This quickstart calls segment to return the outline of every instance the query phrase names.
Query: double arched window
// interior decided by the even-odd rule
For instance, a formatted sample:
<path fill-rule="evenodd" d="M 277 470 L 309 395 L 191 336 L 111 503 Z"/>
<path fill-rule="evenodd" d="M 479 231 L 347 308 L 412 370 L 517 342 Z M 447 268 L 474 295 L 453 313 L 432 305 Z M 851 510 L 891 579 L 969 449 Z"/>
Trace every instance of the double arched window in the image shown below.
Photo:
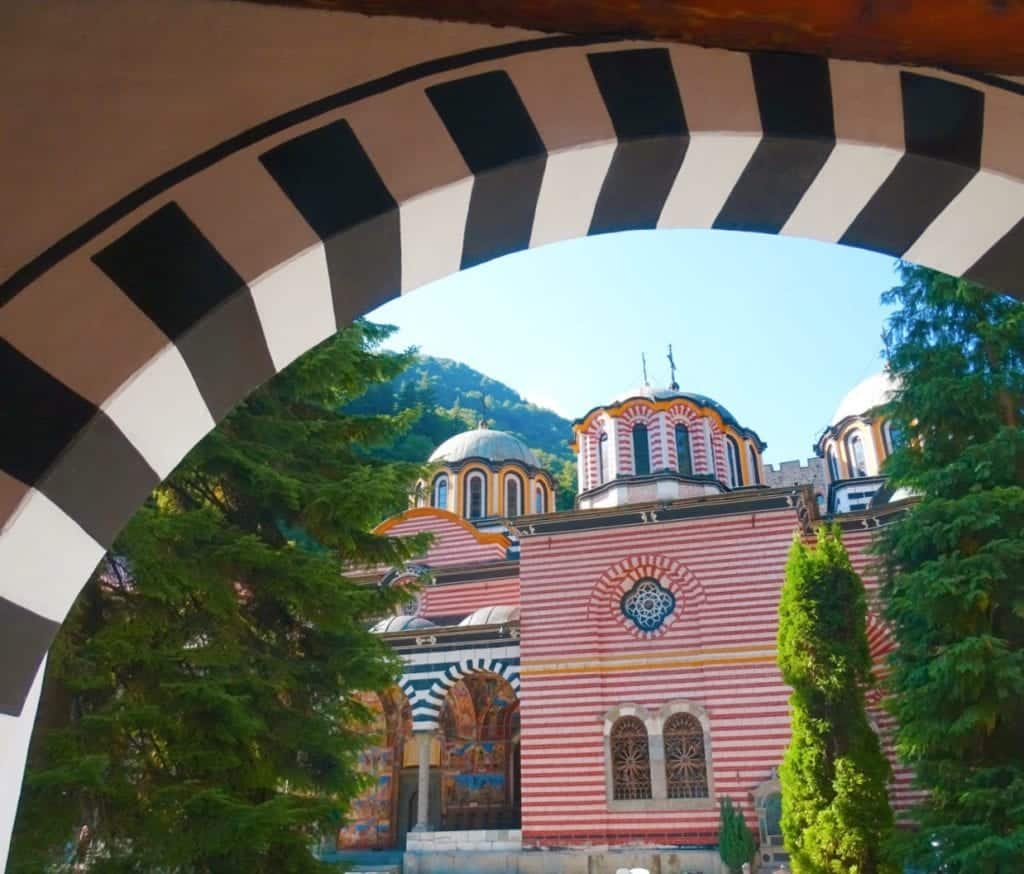
<path fill-rule="evenodd" d="M 634 475 L 650 474 L 650 459 L 648 430 L 646 424 L 638 423 L 632 427 L 633 459 Z"/>
<path fill-rule="evenodd" d="M 523 491 L 522 482 L 519 476 L 515 474 L 507 474 L 505 481 L 505 515 L 512 517 L 522 515 L 522 497 Z"/>
<path fill-rule="evenodd" d="M 680 808 L 709 805 L 714 794 L 711 777 L 707 714 L 700 704 L 678 701 L 666 703 L 658 714 L 650 714 L 642 707 L 631 705 L 615 708 L 606 716 L 606 772 L 609 808 L 616 809 Z"/>
<path fill-rule="evenodd" d="M 677 469 L 680 474 L 687 476 L 693 476 L 693 466 L 689 430 L 687 426 L 683 424 L 676 424 L 674 429 L 675 433 L 675 442 L 677 461 Z"/>
<path fill-rule="evenodd" d="M 703 728 L 695 716 L 689 713 L 675 713 L 665 722 L 662 734 L 664 743 L 667 797 L 671 799 L 680 798 L 709 798 L 709 792 Z"/>
<path fill-rule="evenodd" d="M 643 722 L 634 716 L 625 716 L 618 719 L 612 727 L 610 738 L 612 768 L 613 800 L 639 800 L 652 798 L 652 788 L 649 745 L 647 730 Z"/>
<path fill-rule="evenodd" d="M 535 487 L 535 500 L 534 511 L 537 513 L 543 513 L 547 512 L 547 491 L 545 486 L 541 483 L 537 483 Z"/>
<path fill-rule="evenodd" d="M 465 496 L 464 505 L 466 519 L 474 519 L 483 518 L 485 514 L 486 502 L 486 480 L 484 474 L 480 471 L 472 471 L 465 478 Z"/>
<path fill-rule="evenodd" d="M 860 478 L 868 476 L 867 470 L 864 446 L 861 436 L 857 433 L 853 433 L 847 439 L 847 447 L 851 478 Z"/>
<path fill-rule="evenodd" d="M 734 438 L 726 435 L 726 449 L 729 481 L 728 485 L 732 488 L 736 488 L 742 485 L 742 477 L 740 457 L 738 446 Z"/>
<path fill-rule="evenodd" d="M 448 492 L 449 488 L 448 475 L 443 473 L 436 477 L 433 484 L 432 499 L 432 507 L 443 509 L 448 509 Z"/>

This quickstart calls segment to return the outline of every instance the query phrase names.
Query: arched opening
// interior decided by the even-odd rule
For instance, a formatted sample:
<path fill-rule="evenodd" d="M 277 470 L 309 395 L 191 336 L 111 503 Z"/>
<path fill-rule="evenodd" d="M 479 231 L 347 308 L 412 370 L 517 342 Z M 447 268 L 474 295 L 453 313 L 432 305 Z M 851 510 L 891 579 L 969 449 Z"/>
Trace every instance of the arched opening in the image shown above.
<path fill-rule="evenodd" d="M 449 484 L 448 475 L 442 473 L 437 476 L 434 481 L 431 506 L 441 509 L 448 509 L 448 496 Z"/>
<path fill-rule="evenodd" d="M 358 771 L 370 781 L 369 785 L 353 803 L 346 820 L 339 829 L 333 846 L 324 849 L 342 851 L 391 849 L 401 845 L 405 833 L 398 828 L 400 821 L 399 776 L 409 750 L 413 748 L 411 711 L 407 698 L 397 689 L 393 689 L 381 697 L 369 692 L 361 696 L 361 701 L 372 715 L 372 722 L 367 729 L 370 744 L 359 752 Z"/>
<path fill-rule="evenodd" d="M 602 431 L 598 439 L 597 446 L 597 467 L 598 483 L 603 484 L 611 479 L 610 472 L 610 460 L 608 445 L 608 436 L 606 432 Z"/>
<path fill-rule="evenodd" d="M 612 775 L 612 799 L 616 801 L 647 800 L 652 798 L 650 747 L 647 729 L 643 721 L 634 716 L 622 716 L 613 723 L 610 734 L 610 752 Z"/>
<path fill-rule="evenodd" d="M 689 429 L 685 424 L 680 423 L 675 425 L 674 430 L 677 464 L 677 469 L 680 474 L 688 476 L 693 476 L 693 468 Z"/>
<path fill-rule="evenodd" d="M 709 797 L 708 764 L 704 741 L 704 729 L 698 719 L 690 713 L 675 713 L 665 721 L 662 731 L 665 754 L 667 798 L 705 798 Z"/>
<path fill-rule="evenodd" d="M 848 437 L 846 442 L 849 468 L 849 473 L 851 478 L 862 478 L 868 476 L 867 464 L 863 439 L 859 433 L 855 432 Z"/>
<path fill-rule="evenodd" d="M 516 829 L 520 822 L 518 757 L 519 725 L 518 698 L 506 678 L 486 672 L 475 672 L 456 682 L 448 692 L 440 714 L 438 736 L 441 743 L 439 828 L 443 830 Z"/>
<path fill-rule="evenodd" d="M 543 483 L 536 483 L 534 493 L 534 512 L 540 514 L 548 511 L 548 506 L 547 489 Z"/>
<path fill-rule="evenodd" d="M 516 474 L 507 474 L 505 480 L 505 515 L 512 517 L 522 515 L 523 509 L 522 505 L 523 485 L 522 479 Z"/>
<path fill-rule="evenodd" d="M 584 234 L 644 227 L 697 226 L 811 235 L 909 258 L 1006 289 L 1019 286 L 1022 230 L 1015 143 L 1013 92 L 944 72 L 654 45 L 626 48 L 597 40 L 531 45 L 447 62 L 439 82 L 414 73 L 279 119 L 135 193 L 68 236 L 43 262 L 13 266 L 0 360 L 6 384 L 15 387 L 3 467 L 3 535 L 0 546 L 3 739 L 25 750 L 44 653 L 85 578 L 131 512 L 192 445 L 247 392 L 355 316 L 402 291 L 505 252 Z M 394 143 L 419 142 L 423 159 L 414 163 Z M 666 156 L 663 163 L 631 160 L 648 148 Z M 706 431 L 706 472 L 715 475 L 711 433 Z M 905 195 L 912 178 L 929 198 Z M 487 512 L 484 483 L 476 514 Z M 765 179 L 780 184 L 764 199 Z M 510 209 L 503 185 L 518 193 Z"/>
<path fill-rule="evenodd" d="M 484 518 L 487 514 L 487 482 L 485 474 L 481 471 L 473 470 L 465 475 L 465 506 L 464 510 L 466 518 L 471 520 Z"/>
<path fill-rule="evenodd" d="M 754 485 L 761 485 L 761 479 L 757 453 L 752 445 L 748 444 L 747 448 L 748 452 L 748 460 L 751 473 L 751 478 Z"/>
<path fill-rule="evenodd" d="M 638 423 L 632 427 L 632 444 L 633 474 L 638 475 L 649 474 L 651 469 L 650 462 L 650 453 L 648 429 L 646 424 Z"/>
<path fill-rule="evenodd" d="M 726 435 L 725 439 L 728 473 L 728 485 L 732 488 L 739 488 L 743 483 L 742 470 L 738 446 L 734 438 L 730 435 Z"/>

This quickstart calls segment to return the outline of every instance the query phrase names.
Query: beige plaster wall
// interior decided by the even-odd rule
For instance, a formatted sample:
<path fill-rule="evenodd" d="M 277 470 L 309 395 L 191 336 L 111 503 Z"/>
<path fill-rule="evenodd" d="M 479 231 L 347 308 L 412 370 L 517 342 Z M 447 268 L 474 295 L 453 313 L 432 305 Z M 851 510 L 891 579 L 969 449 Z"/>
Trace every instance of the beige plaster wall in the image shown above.
<path fill-rule="evenodd" d="M 0 281 L 62 236 L 151 178 L 257 123 L 325 95 L 426 60 L 531 36 L 522 30 L 237 3 L 220 0 L 5 0 L 0 37 L 0 119 L 3 127 L 0 178 L 5 214 L 4 232 L 0 237 Z"/>

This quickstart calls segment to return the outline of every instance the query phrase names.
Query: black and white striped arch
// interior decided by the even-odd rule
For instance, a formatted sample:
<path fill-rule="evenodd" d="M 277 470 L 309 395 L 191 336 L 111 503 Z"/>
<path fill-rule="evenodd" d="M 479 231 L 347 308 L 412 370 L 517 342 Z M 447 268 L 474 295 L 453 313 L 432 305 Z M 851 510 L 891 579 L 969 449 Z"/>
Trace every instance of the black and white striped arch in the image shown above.
<path fill-rule="evenodd" d="M 1020 296 L 1024 292 L 1024 95 L 1014 83 L 980 82 L 952 73 L 767 54 L 750 55 L 690 47 L 557 37 L 499 47 L 399 73 L 274 119 L 155 181 L 81 228 L 9 280 L 0 291 L 0 368 L 5 422 L 0 441 L 0 714 L 17 715 L 54 633 L 102 552 L 151 489 L 235 403 L 307 349 L 381 303 L 444 275 L 510 252 L 583 235 L 628 229 L 682 227 L 734 229 L 813 237 L 901 256 Z M 823 315 L 833 303 L 823 288 Z"/>
<path fill-rule="evenodd" d="M 400 684 L 411 705 L 413 731 L 433 731 L 438 727 L 442 707 L 449 691 L 457 682 L 474 673 L 489 673 L 505 678 L 518 697 L 520 683 L 519 674 L 519 645 L 504 645 L 486 650 L 451 651 L 434 653 L 421 658 L 406 658 L 406 665 Z"/>

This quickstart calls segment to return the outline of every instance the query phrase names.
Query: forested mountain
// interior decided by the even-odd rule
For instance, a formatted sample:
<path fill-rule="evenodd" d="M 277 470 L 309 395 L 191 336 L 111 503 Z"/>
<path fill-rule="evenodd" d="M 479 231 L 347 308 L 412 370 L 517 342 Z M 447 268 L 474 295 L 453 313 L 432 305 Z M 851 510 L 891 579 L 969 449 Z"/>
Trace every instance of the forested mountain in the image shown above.
<path fill-rule="evenodd" d="M 459 362 L 441 358 L 423 356 L 403 373 L 389 382 L 377 384 L 347 408 L 354 413 L 394 413 L 419 406 L 422 416 L 409 432 L 381 453 L 396 460 L 424 461 L 441 442 L 457 433 L 476 427 L 481 419 L 486 419 L 490 427 L 511 433 L 523 440 L 536 454 L 559 484 L 558 508 L 571 507 L 575 492 L 575 460 L 567 444 L 572 432 L 570 422 L 552 411 L 529 403 L 511 388 Z"/>

